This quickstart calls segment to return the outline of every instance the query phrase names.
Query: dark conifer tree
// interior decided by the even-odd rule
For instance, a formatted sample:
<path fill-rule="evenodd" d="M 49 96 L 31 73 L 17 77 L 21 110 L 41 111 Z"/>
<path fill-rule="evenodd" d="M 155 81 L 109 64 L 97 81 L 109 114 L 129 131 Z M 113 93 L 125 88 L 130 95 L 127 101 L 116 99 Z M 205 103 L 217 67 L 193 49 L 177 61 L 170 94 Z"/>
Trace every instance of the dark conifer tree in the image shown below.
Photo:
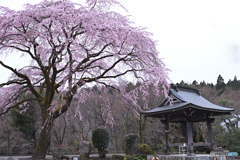
<path fill-rule="evenodd" d="M 224 89 L 224 88 L 226 84 L 225 85 L 223 77 L 219 74 L 217 81 L 216 88 L 218 90 Z"/>

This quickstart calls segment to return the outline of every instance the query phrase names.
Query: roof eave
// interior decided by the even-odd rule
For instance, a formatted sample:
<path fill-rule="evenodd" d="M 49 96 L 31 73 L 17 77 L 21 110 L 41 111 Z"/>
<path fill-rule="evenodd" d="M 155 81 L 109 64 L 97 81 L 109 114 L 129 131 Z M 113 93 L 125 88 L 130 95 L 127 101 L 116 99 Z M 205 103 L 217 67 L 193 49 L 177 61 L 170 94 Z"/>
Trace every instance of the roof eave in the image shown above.
<path fill-rule="evenodd" d="M 169 104 L 169 109 L 161 111 L 156 111 L 152 112 L 146 111 L 141 111 L 141 114 L 143 114 L 147 116 L 150 115 L 155 115 L 162 114 L 170 112 L 173 112 L 188 108 L 189 106 L 189 108 L 193 108 L 197 109 L 201 108 L 201 110 L 206 111 L 217 113 L 221 113 L 228 114 L 231 112 L 235 111 L 235 109 L 229 108 L 229 110 L 221 110 L 212 108 L 208 108 L 196 105 L 191 103 L 188 103 L 180 107 L 176 108 L 171 108 L 171 107 Z"/>

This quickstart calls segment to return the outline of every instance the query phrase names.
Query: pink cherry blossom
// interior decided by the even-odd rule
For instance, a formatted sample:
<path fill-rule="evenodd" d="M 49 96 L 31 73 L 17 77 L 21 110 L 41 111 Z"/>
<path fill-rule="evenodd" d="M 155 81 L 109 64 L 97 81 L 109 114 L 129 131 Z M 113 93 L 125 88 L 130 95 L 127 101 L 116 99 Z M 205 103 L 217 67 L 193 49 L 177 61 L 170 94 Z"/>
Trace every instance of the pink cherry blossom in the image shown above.
<path fill-rule="evenodd" d="M 25 10 L 15 11 L 0 6 L 0 55 L 12 55 L 27 57 L 31 59 L 29 63 L 25 61 L 21 63 L 27 64 L 22 68 L 14 68 L 0 60 L 1 66 L 11 71 L 12 75 L 7 82 L 0 84 L 1 102 L 0 100 L 1 114 L 7 113 L 10 109 L 29 101 L 37 101 L 41 109 L 42 123 L 41 132 L 32 158 L 44 158 L 48 147 L 51 135 L 52 121 L 68 110 L 71 105 L 72 99 L 77 95 L 83 103 L 86 95 L 86 88 L 96 85 L 111 87 L 119 90 L 119 93 L 127 100 L 137 106 L 137 92 L 126 93 L 120 83 L 121 78 L 127 78 L 144 82 L 145 84 L 152 83 L 156 86 L 160 83 L 163 86 L 166 97 L 169 84 L 168 73 L 169 71 L 159 57 L 159 53 L 156 48 L 156 42 L 150 37 L 153 35 L 141 27 L 133 27 L 131 22 L 128 17 L 115 12 L 110 9 L 112 5 L 121 6 L 119 2 L 115 0 L 87 0 L 86 5 L 73 3 L 69 0 L 45 0 L 40 3 L 33 5 L 29 4 L 25 5 Z M 113 119 L 111 116 L 110 103 L 107 99 L 104 106 L 107 108 L 102 108 L 103 116 L 107 118 L 106 123 L 113 124 Z M 20 99 L 21 94 L 31 93 L 30 98 Z M 142 87 L 142 94 L 146 95 L 148 94 Z M 136 111 L 140 109 L 132 108 Z"/>

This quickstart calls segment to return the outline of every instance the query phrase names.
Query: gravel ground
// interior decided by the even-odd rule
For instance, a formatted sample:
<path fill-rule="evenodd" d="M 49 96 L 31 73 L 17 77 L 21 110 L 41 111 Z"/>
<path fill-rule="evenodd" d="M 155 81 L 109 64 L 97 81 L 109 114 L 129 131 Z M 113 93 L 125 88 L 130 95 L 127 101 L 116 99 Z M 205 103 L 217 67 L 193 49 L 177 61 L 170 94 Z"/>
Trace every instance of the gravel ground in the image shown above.
<path fill-rule="evenodd" d="M 31 156 L 0 156 L 0 160 L 6 160 L 10 157 L 14 158 L 12 159 L 15 160 L 31 160 Z M 105 159 L 104 157 L 104 160 L 110 160 L 112 159 L 112 155 L 116 155 L 114 154 L 121 155 L 126 155 L 123 153 L 116 153 L 112 154 L 107 154 Z M 89 157 L 89 159 L 99 159 L 98 156 L 98 154 L 91 154 Z M 52 159 L 52 156 L 51 155 L 47 155 L 46 158 L 46 160 L 48 160 Z M 78 157 L 78 155 L 68 155 L 69 158 L 71 158 L 75 156 Z"/>

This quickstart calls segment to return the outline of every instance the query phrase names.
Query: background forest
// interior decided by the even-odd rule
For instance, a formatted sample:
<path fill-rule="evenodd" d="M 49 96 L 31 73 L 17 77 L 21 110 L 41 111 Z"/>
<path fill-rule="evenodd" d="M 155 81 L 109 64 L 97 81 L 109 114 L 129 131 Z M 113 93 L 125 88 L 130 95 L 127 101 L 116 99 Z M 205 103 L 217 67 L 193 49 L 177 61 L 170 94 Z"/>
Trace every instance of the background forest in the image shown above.
<path fill-rule="evenodd" d="M 160 153 L 163 146 L 163 126 L 160 121 L 160 119 L 146 118 L 140 115 L 140 108 L 134 108 L 131 102 L 123 101 L 123 97 L 119 97 L 118 91 L 111 88 L 107 90 L 98 86 L 85 89 L 86 95 L 85 100 L 81 102 L 81 97 L 75 98 L 69 110 L 58 119 L 54 121 L 55 124 L 52 133 L 51 147 L 49 149 L 49 153 L 66 152 L 69 154 L 78 154 L 78 146 L 81 141 L 91 141 L 92 132 L 95 128 L 100 127 L 107 128 L 110 133 L 110 144 L 107 150 L 112 153 L 125 153 L 125 136 L 131 134 L 137 134 L 141 143 L 147 144 L 156 152 Z M 199 89 L 203 97 L 215 104 L 226 107 L 235 108 L 235 112 L 230 116 L 215 117 L 215 121 L 213 124 L 213 131 L 216 145 L 222 147 L 231 151 L 240 152 L 240 131 L 238 127 L 240 107 L 240 103 L 239 99 L 240 93 L 240 81 L 235 76 L 233 80 L 225 82 L 223 77 L 219 75 L 215 84 L 210 83 L 193 81 L 192 84 L 182 81 L 176 85 L 193 87 Z M 36 140 L 39 134 L 37 127 L 41 122 L 40 109 L 37 103 L 29 102 L 22 108 L 13 110 L 7 115 L 1 117 L 0 126 L 0 155 L 21 154 L 32 154 L 33 149 L 36 144 Z M 141 110 L 147 110 L 155 108 L 160 105 L 164 99 L 164 95 L 159 86 L 160 96 L 151 90 L 151 85 L 144 91 L 150 93 L 147 97 L 143 91 L 134 92 L 138 96 L 137 104 L 141 106 Z M 194 124 L 194 142 L 209 142 L 208 138 L 207 125 L 203 122 Z M 183 142 L 183 137 L 180 124 L 170 124 L 171 134 L 169 134 L 169 140 L 171 143 L 178 142 Z M 139 83 L 134 84 L 125 82 L 125 87 L 127 93 L 142 85 Z M 196 151 L 205 152 L 209 150 L 209 147 L 195 148 Z M 31 96 L 24 93 L 22 96 Z M 26 110 L 20 112 L 25 106 Z M 174 151 L 173 147 L 170 151 Z"/>

